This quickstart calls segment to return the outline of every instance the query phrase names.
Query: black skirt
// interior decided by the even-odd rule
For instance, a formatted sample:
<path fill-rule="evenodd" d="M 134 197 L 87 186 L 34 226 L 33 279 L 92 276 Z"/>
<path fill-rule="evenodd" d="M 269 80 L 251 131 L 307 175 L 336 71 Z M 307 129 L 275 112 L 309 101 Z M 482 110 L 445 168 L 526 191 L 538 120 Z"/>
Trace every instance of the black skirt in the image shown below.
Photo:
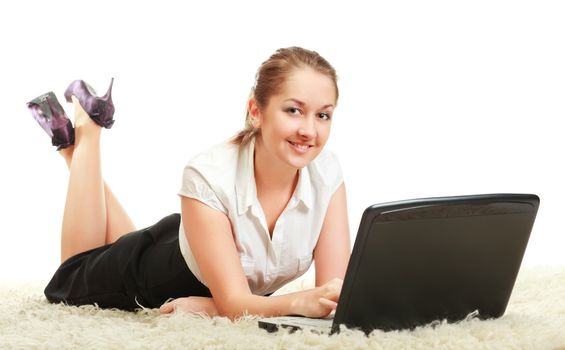
<path fill-rule="evenodd" d="M 115 308 L 131 311 L 141 307 L 156 308 L 161 306 L 167 299 L 191 296 L 200 296 L 211 297 L 210 291 L 190 271 L 180 251 L 178 239 L 180 220 L 180 214 L 176 213 L 164 218 L 152 226 L 126 234 L 113 243 L 74 255 L 61 264 L 44 291 L 46 298 L 53 303 L 64 302 L 71 305 L 97 304 L 103 308 Z"/>

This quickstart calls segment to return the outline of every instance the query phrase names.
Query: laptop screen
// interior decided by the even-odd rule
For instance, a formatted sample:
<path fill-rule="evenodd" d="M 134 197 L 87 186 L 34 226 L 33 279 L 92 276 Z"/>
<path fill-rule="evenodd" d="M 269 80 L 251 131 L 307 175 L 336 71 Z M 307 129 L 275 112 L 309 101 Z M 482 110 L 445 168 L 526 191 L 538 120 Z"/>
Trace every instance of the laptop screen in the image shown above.
<path fill-rule="evenodd" d="M 353 327 L 391 329 L 409 328 L 439 319 L 458 320 L 477 310 L 481 318 L 499 317 L 505 311 L 527 244 L 537 208 L 528 203 L 467 203 L 444 205 L 431 203 L 398 208 L 378 208 L 379 213 L 361 228 L 352 259 L 354 271 L 348 271 L 352 278 L 342 295 L 336 321 Z"/>

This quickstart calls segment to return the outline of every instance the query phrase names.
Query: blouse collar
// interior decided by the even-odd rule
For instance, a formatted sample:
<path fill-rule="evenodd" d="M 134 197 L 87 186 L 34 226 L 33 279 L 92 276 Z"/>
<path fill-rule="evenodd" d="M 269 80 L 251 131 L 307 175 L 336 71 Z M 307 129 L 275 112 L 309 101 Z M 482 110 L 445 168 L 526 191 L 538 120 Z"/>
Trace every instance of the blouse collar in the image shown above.
<path fill-rule="evenodd" d="M 235 184 L 236 188 L 238 216 L 248 211 L 246 210 L 255 203 L 259 203 L 257 198 L 257 193 L 254 172 L 254 153 L 255 139 L 253 139 L 245 146 L 240 148 L 238 156 L 236 178 Z M 312 185 L 309 170 L 307 166 L 299 169 L 299 179 L 294 192 L 289 202 L 289 206 L 295 206 L 301 201 L 309 210 L 312 206 Z"/>

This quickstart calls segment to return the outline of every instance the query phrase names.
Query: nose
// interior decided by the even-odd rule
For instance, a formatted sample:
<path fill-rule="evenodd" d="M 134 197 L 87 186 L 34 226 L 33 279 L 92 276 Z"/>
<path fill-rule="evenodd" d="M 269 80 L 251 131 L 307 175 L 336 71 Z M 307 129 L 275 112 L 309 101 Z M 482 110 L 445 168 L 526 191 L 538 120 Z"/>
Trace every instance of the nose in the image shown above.
<path fill-rule="evenodd" d="M 300 136 L 305 139 L 310 139 L 315 138 L 316 134 L 315 122 L 313 117 L 306 117 L 308 118 L 303 118 L 303 122 L 298 130 L 299 137 Z"/>

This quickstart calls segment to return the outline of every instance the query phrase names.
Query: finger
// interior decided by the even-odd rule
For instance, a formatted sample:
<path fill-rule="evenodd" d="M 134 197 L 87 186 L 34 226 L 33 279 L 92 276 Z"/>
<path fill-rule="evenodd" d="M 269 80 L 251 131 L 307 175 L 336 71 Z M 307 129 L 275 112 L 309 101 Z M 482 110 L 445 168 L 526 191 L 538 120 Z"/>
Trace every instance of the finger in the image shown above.
<path fill-rule="evenodd" d="M 336 283 L 332 283 L 327 286 L 324 297 L 338 300 L 341 292 L 342 286 L 340 285 Z"/>
<path fill-rule="evenodd" d="M 343 280 L 339 278 L 334 278 L 332 281 L 332 285 L 333 285 L 341 289 L 343 285 Z"/>
<path fill-rule="evenodd" d="M 174 310 L 174 306 L 172 302 L 170 302 L 162 305 L 159 309 L 159 310 L 161 314 L 165 314 L 172 313 Z"/>
<path fill-rule="evenodd" d="M 338 303 L 332 300 L 325 298 L 321 297 L 320 299 L 319 297 L 319 302 L 323 305 L 327 307 L 332 310 L 335 310 L 338 304 Z"/>
<path fill-rule="evenodd" d="M 340 287 L 344 286 L 343 285 L 343 280 L 339 278 L 337 278 L 337 281 Z"/>
<path fill-rule="evenodd" d="M 338 278 L 335 278 L 327 282 L 325 286 L 329 289 L 336 290 L 341 290 L 343 285 L 343 280 L 342 280 Z"/>
<path fill-rule="evenodd" d="M 339 290 L 335 290 L 333 291 L 329 291 L 320 296 L 320 299 L 324 299 L 328 301 L 329 302 L 337 304 L 339 301 L 340 296 L 340 292 Z"/>

